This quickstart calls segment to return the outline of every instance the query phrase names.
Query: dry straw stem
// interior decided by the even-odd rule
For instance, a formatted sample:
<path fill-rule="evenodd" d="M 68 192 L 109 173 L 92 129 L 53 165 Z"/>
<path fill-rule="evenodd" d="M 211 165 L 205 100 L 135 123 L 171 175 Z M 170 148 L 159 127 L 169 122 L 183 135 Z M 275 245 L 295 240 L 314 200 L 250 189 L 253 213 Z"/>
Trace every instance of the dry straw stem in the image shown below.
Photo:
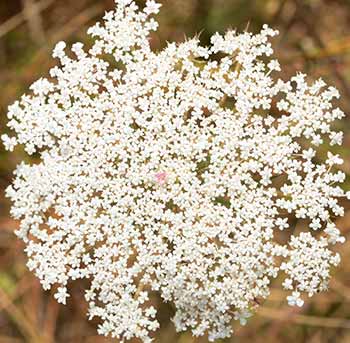
<path fill-rule="evenodd" d="M 5 292 L 0 288 L 0 306 L 3 307 L 8 314 L 26 339 L 27 342 L 38 343 L 42 342 L 39 334 L 36 329 L 32 324 L 32 323 L 28 321 L 26 317 L 14 304 Z"/>
<path fill-rule="evenodd" d="M 0 342 L 5 343 L 22 343 L 24 342 L 20 339 L 18 339 L 13 337 L 2 335 L 0 335 Z"/>
<path fill-rule="evenodd" d="M 317 49 L 316 51 L 308 53 L 308 57 L 317 59 L 318 58 L 324 58 L 331 57 L 337 55 L 345 54 L 350 52 L 350 37 L 346 37 L 340 40 L 333 41 L 328 44 L 322 49 Z"/>
<path fill-rule="evenodd" d="M 303 19 L 304 24 L 308 33 L 313 39 L 315 43 L 316 43 L 320 50 L 325 50 L 327 49 L 327 45 L 323 42 L 323 40 L 319 33 L 315 28 L 309 17 L 304 16 Z M 350 96 L 350 88 L 347 82 L 334 64 L 331 63 L 330 66 L 332 68 L 333 74 L 341 85 L 345 93 L 349 98 Z"/>
<path fill-rule="evenodd" d="M 350 329 L 350 320 L 345 319 L 341 318 L 329 318 L 313 316 L 297 314 L 290 313 L 283 310 L 277 310 L 270 308 L 264 307 L 266 308 L 260 308 L 257 314 L 263 317 L 279 321 L 288 321 L 296 324 L 309 326 L 320 327 L 324 327 L 338 329 L 342 328 L 343 329 Z"/>
<path fill-rule="evenodd" d="M 49 40 L 49 44 L 52 45 L 56 43 L 57 41 L 61 40 L 66 39 L 72 35 L 76 30 L 81 28 L 92 19 L 97 16 L 105 10 L 105 6 L 102 3 L 98 3 L 82 11 L 70 20 L 67 24 L 62 27 L 60 27 L 58 31 L 52 32 L 48 31 Z"/>
<path fill-rule="evenodd" d="M 33 1 L 35 0 L 22 0 L 23 8 L 23 13 L 28 24 L 30 34 L 33 40 L 34 41 L 38 44 L 44 44 L 45 40 L 45 34 L 43 28 L 42 18 L 40 13 L 40 9 L 38 9 L 37 4 Z"/>
<path fill-rule="evenodd" d="M 286 291 L 275 289 L 274 288 L 271 292 L 270 296 L 268 297 L 268 301 L 277 304 L 275 303 L 279 303 L 281 304 L 285 302 L 286 295 Z M 328 296 L 321 297 L 323 296 L 317 297 L 317 299 L 311 299 L 308 301 L 312 302 L 313 301 L 319 303 L 325 304 L 329 304 L 338 300 L 339 300 L 339 295 L 337 294 L 330 293 L 326 295 Z"/>
<path fill-rule="evenodd" d="M 331 288 L 336 292 L 346 299 L 348 301 L 350 301 L 350 288 L 346 286 L 337 280 L 336 279 L 332 279 L 331 282 Z"/>
<path fill-rule="evenodd" d="M 42 0 L 36 4 L 36 8 L 34 12 L 33 10 L 29 16 L 29 14 L 26 9 L 16 15 L 12 17 L 1 25 L 0 26 L 0 38 L 5 35 L 19 26 L 26 20 L 31 20 L 32 16 L 37 15 L 41 12 L 43 11 L 51 5 L 54 1 L 55 0 Z"/>
<path fill-rule="evenodd" d="M 324 59 L 333 57 L 346 54 L 350 54 L 350 37 L 346 37 L 340 40 L 331 41 L 330 43 L 326 44 L 322 47 L 316 48 L 310 51 L 303 51 L 303 53 L 296 53 L 290 55 L 283 61 L 288 62 L 305 57 L 312 60 Z"/>
<path fill-rule="evenodd" d="M 6 295 L 9 302 L 6 303 L 0 302 L 0 311 L 6 309 L 6 305 L 9 303 L 12 303 L 18 298 L 22 295 L 32 286 L 33 282 L 29 279 L 27 277 L 23 277 L 17 284 L 16 290 L 15 291 L 13 295 L 9 296 L 5 294 Z"/>
<path fill-rule="evenodd" d="M 50 46 L 54 45 L 57 41 L 66 39 L 72 35 L 75 31 L 79 29 L 93 18 L 103 12 L 104 8 L 103 4 L 99 3 L 88 8 L 82 11 L 77 15 L 71 19 L 68 23 L 56 31 L 49 31 L 47 35 L 48 37 L 48 45 Z M 46 57 L 46 48 L 41 48 L 34 57 L 32 63 L 34 64 L 42 57 Z"/>
<path fill-rule="evenodd" d="M 45 338 L 45 342 L 43 343 L 51 343 L 55 342 L 55 332 L 56 330 L 58 317 L 60 309 L 60 304 L 52 297 L 51 296 L 47 305 L 45 320 L 43 324 L 42 331 Z"/>
<path fill-rule="evenodd" d="M 31 61 L 27 64 L 26 69 L 21 75 L 17 77 L 17 83 L 23 82 L 24 83 L 29 79 L 33 79 L 33 70 L 37 70 L 41 66 L 47 63 L 48 54 L 48 50 L 57 42 L 61 40 L 65 40 L 72 35 L 92 19 L 102 13 L 106 9 L 101 2 L 82 11 L 71 19 L 63 26 L 56 30 L 51 30 L 46 33 L 47 40 L 45 45 L 38 49 L 31 59 Z M 11 94 L 6 96 L 8 97 L 15 96 L 15 94 Z M 0 28 L 0 38 L 1 36 L 1 26 Z"/>

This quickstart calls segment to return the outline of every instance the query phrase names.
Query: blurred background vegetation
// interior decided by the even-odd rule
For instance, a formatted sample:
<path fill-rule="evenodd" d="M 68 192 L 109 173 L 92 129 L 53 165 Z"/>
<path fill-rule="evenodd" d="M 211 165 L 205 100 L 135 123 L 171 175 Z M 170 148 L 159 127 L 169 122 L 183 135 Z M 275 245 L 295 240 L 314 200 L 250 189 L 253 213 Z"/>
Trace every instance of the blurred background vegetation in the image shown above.
<path fill-rule="evenodd" d="M 280 30 L 280 36 L 274 40 L 275 53 L 282 63 L 284 78 L 298 71 L 303 71 L 315 78 L 321 77 L 338 87 L 342 95 L 340 106 L 349 115 L 339 124 L 345 132 L 344 146 L 338 150 L 346 160 L 342 168 L 348 176 L 345 188 L 350 190 L 350 4 L 349 0 L 162 0 L 163 8 L 158 18 L 162 29 L 151 37 L 154 49 L 160 49 L 166 41 L 181 41 L 198 33 L 204 44 L 208 42 L 212 33 L 230 28 L 245 29 L 249 23 L 249 30 L 257 32 L 264 22 Z M 12 171 L 18 162 L 28 158 L 18 148 L 14 154 L 7 154 L 1 146 L 0 151 L 0 343 L 21 342 L 39 343 L 72 342 L 100 343 L 113 341 L 96 336 L 96 323 L 87 321 L 85 304 L 82 298 L 83 285 L 78 283 L 71 285 L 72 296 L 67 306 L 58 305 L 50 292 L 44 292 L 36 279 L 25 267 L 26 259 L 23 251 L 24 245 L 12 234 L 18 223 L 8 218 L 9 204 L 4 197 L 4 190 L 11 181 Z M 5 132 L 7 106 L 23 93 L 33 81 L 44 75 L 55 62 L 50 56 L 51 49 L 57 40 L 65 40 L 69 43 L 88 40 L 85 33 L 90 24 L 100 18 L 106 10 L 113 8 L 113 0 L 0 0 L 0 134 Z M 245 327 L 235 327 L 235 336 L 224 342 L 305 342 L 309 343 L 326 342 L 349 343 L 350 337 L 350 203 L 344 202 L 346 216 L 336 222 L 348 238 L 348 242 L 339 248 L 342 256 L 342 264 L 334 273 L 329 292 L 308 299 L 304 307 L 296 309 L 286 306 L 285 293 L 279 288 L 279 280 L 275 280 L 271 296 Z M 159 304 L 161 329 L 155 336 L 156 342 L 167 343 L 177 342 L 182 343 L 194 341 L 188 333 L 176 334 L 170 320 L 171 308 Z M 208 342 L 205 337 L 195 342 Z"/>

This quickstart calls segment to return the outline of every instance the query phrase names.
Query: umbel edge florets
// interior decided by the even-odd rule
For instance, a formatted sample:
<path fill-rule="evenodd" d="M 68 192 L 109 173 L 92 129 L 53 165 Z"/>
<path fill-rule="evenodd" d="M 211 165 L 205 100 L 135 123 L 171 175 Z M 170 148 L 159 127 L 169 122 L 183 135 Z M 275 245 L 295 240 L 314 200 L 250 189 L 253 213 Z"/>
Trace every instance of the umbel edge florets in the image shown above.
<path fill-rule="evenodd" d="M 90 317 L 100 317 L 99 333 L 124 340 L 137 337 L 148 343 L 152 331 L 160 327 L 149 295 L 156 291 L 164 301 L 172 303 L 177 310 L 173 320 L 178 331 L 190 330 L 197 336 L 208 334 L 210 340 L 231 336 L 233 319 L 243 323 L 258 306 L 257 300 L 269 297 L 271 280 L 281 274 L 285 277 L 282 287 L 290 291 L 287 299 L 290 305 L 303 305 L 302 294 L 311 295 L 327 289 L 331 267 L 339 264 L 340 256 L 329 247 L 344 240 L 334 223 L 334 217 L 344 215 L 338 199 L 346 195 L 339 186 L 346 176 L 335 168 L 342 163 L 341 158 L 329 152 L 326 161 L 316 154 L 320 144 L 341 145 L 343 133 L 332 130 L 331 124 L 345 115 L 330 102 L 339 95 L 335 88 L 326 86 L 321 79 L 309 85 L 304 74 L 298 74 L 286 82 L 274 77 L 280 69 L 279 62 L 269 59 L 273 52 L 269 39 L 278 33 L 265 25 L 259 34 L 228 32 L 224 35 L 214 34 L 209 47 L 200 46 L 197 38 L 179 44 L 169 43 L 163 51 L 151 51 L 149 36 L 158 26 L 152 15 L 158 12 L 160 5 L 151 0 L 140 10 L 132 0 L 118 0 L 114 11 L 106 13 L 103 23 L 94 25 L 88 32 L 95 40 L 90 49 L 77 42 L 72 47 L 73 56 L 65 53 L 65 42 L 58 43 L 52 55 L 60 60 L 60 66 L 50 70 L 50 79 L 40 79 L 31 86 L 32 94 L 23 96 L 8 109 L 9 127 L 16 135 L 2 137 L 6 148 L 11 151 L 20 143 L 29 154 L 39 153 L 40 163 L 30 165 L 23 162 L 17 167 L 14 180 L 6 193 L 13 203 L 11 215 L 21 221 L 17 234 L 25 242 L 29 268 L 36 274 L 45 289 L 57 286 L 56 300 L 64 304 L 69 296 L 67 285 L 70 280 L 89 279 L 90 287 L 85 294 Z M 297 233 L 292 231 L 291 224 L 295 219 L 308 220 L 309 230 Z M 280 243 L 277 237 L 280 230 L 285 230 L 286 243 Z"/>

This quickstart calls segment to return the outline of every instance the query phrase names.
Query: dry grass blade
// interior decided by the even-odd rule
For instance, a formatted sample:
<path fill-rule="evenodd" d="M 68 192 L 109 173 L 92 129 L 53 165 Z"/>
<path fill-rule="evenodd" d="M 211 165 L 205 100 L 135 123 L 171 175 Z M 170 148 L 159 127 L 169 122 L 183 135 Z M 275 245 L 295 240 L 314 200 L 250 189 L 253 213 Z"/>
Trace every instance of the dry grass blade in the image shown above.
<path fill-rule="evenodd" d="M 338 41 L 332 42 L 327 45 L 322 49 L 320 49 L 314 52 L 308 53 L 308 57 L 316 59 L 317 58 L 324 58 L 331 57 L 337 55 L 345 54 L 350 52 L 350 38 L 348 37 Z"/>
<path fill-rule="evenodd" d="M 342 296 L 347 300 L 350 301 L 350 288 L 346 286 L 337 280 L 333 278 L 331 281 L 331 288 L 336 291 L 336 292 Z"/>
<path fill-rule="evenodd" d="M 24 10 L 16 15 L 9 19 L 1 25 L 0 26 L 0 38 L 2 37 L 11 31 L 15 29 L 20 25 L 27 19 L 25 15 Z M 44 0 L 36 4 L 36 11 L 39 12 L 44 10 L 50 6 L 54 1 L 55 0 Z"/>
<path fill-rule="evenodd" d="M 6 309 L 6 304 L 10 304 L 14 301 L 24 293 L 32 286 L 32 282 L 25 277 L 24 276 L 17 284 L 17 286 L 14 294 L 11 296 L 6 295 L 9 302 L 5 303 L 0 302 L 0 311 L 4 309 Z"/>
<path fill-rule="evenodd" d="M 64 39 L 68 37 L 78 29 L 80 28 L 92 19 L 101 13 L 105 10 L 105 6 L 101 3 L 98 3 L 94 5 L 81 12 L 76 16 L 69 21 L 65 26 L 61 27 L 58 32 L 49 33 L 51 43 Z"/>
<path fill-rule="evenodd" d="M 301 325 L 310 326 L 320 327 L 324 327 L 338 329 L 340 328 L 345 329 L 350 329 L 350 320 L 342 318 L 330 318 L 313 316 L 297 314 L 289 314 L 287 318 L 286 314 L 287 312 L 283 310 L 277 310 L 270 308 L 260 308 L 257 314 L 266 318 L 281 321 L 286 321 Z"/>
<path fill-rule="evenodd" d="M 17 327 L 26 339 L 27 342 L 33 342 L 37 343 L 41 342 L 40 336 L 37 331 L 35 327 L 28 321 L 26 317 L 14 304 L 5 292 L 0 288 L 0 306 L 6 311 Z"/>
<path fill-rule="evenodd" d="M 45 343 L 50 343 L 55 342 L 55 333 L 60 306 L 54 298 L 52 295 L 49 300 L 46 311 L 45 321 L 42 328 L 43 334 L 45 338 Z"/>
<path fill-rule="evenodd" d="M 38 44 L 43 44 L 45 41 L 45 34 L 43 28 L 42 18 L 40 12 L 40 10 L 37 5 L 33 0 L 22 0 L 23 8 L 23 13 L 28 25 L 31 36 L 34 42 Z"/>
<path fill-rule="evenodd" d="M 5 343 L 22 343 L 24 342 L 20 339 L 15 338 L 8 336 L 0 335 L 0 342 Z"/>

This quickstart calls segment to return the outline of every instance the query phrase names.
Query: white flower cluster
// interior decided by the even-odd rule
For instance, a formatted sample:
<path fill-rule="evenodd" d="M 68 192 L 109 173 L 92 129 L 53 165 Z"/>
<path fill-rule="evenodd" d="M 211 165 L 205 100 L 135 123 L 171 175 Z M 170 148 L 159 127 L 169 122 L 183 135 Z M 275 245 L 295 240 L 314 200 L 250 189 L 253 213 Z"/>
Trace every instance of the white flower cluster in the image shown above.
<path fill-rule="evenodd" d="M 76 57 L 65 53 L 66 43 L 59 42 L 53 52 L 61 64 L 50 71 L 51 80 L 40 79 L 31 86 L 33 94 L 24 96 L 9 108 L 9 127 L 17 133 L 15 137 L 2 136 L 8 151 L 18 144 L 24 145 L 27 152 L 40 154 L 41 162 L 31 165 L 23 163 L 18 166 L 13 184 L 6 190 L 13 203 L 12 215 L 21 220 L 18 236 L 27 244 L 28 266 L 37 275 L 45 289 L 58 285 L 55 298 L 63 304 L 69 296 L 67 286 L 70 280 L 85 279 L 90 280 L 90 287 L 86 292 L 90 316 L 101 318 L 99 333 L 124 340 L 135 337 L 150 342 L 150 333 L 159 327 L 149 292 L 158 292 L 164 301 L 172 303 L 177 310 L 173 320 L 178 331 L 190 329 L 197 336 L 208 334 L 210 340 L 231 336 L 232 319 L 244 324 L 260 301 L 268 297 L 271 279 L 283 272 L 285 276 L 283 287 L 293 294 L 287 298 L 291 305 L 303 305 L 302 292 L 312 295 L 327 288 L 331 266 L 339 264 L 339 257 L 328 246 L 344 240 L 331 220 L 344 213 L 337 199 L 346 195 L 339 186 L 345 175 L 332 167 L 343 162 L 340 158 L 329 153 L 326 162 L 317 153 L 317 147 L 324 142 L 341 145 L 342 133 L 331 130 L 332 122 L 344 116 L 331 102 L 340 95 L 333 87 L 327 88 L 321 79 L 308 85 L 305 75 L 299 74 L 287 81 L 272 78 L 273 73 L 280 70 L 279 62 L 267 58 L 273 53 L 269 39 L 278 33 L 265 25 L 259 34 L 229 32 L 212 36 L 211 47 L 202 47 L 196 38 L 180 44 L 169 43 L 163 51 L 152 52 L 149 42 L 149 33 L 158 27 L 152 16 L 160 7 L 152 0 L 141 11 L 132 0 L 117 0 L 116 10 L 106 14 L 103 23 L 88 29 L 95 42 L 86 50 L 81 43 L 74 44 L 71 50 Z M 310 232 L 293 233 L 291 223 L 295 218 L 309 221 Z M 278 242 L 279 230 L 284 230 L 289 243 Z"/>

